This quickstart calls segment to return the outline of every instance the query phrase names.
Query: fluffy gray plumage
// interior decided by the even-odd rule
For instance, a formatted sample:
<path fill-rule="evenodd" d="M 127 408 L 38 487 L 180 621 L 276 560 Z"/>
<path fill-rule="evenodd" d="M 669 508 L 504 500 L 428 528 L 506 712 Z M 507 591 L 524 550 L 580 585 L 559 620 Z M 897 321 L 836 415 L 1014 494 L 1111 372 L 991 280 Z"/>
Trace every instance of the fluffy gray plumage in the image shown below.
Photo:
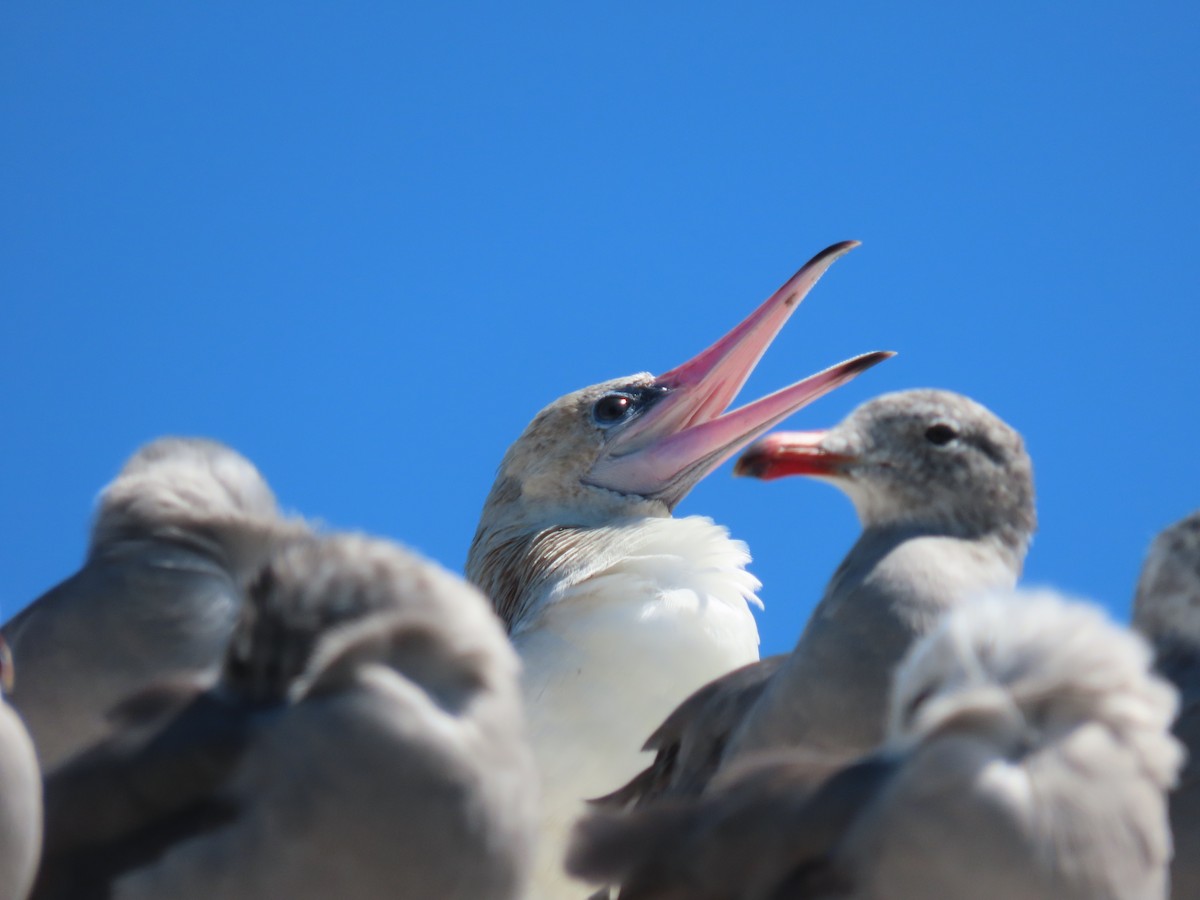
<path fill-rule="evenodd" d="M 34 880 L 40 852 L 42 832 L 42 795 L 41 777 L 32 743 L 23 724 L 4 698 L 4 689 L 0 686 L 0 900 L 24 900 Z M 0 638 L 0 682 L 7 680 L 11 662 L 6 645 Z"/>
<path fill-rule="evenodd" d="M 47 783 L 47 859 L 37 897 L 177 898 L 372 898 L 389 896 L 435 900 L 515 900 L 523 896 L 532 851 L 535 783 L 518 700 L 517 660 L 485 598 L 461 579 L 393 544 L 352 535 L 294 544 L 280 552 L 250 588 L 247 609 L 232 640 L 221 679 L 215 689 L 186 696 L 165 715 L 154 715 L 63 767 Z M 143 713 L 156 704 L 143 697 Z"/>
<path fill-rule="evenodd" d="M 1134 625 L 1151 639 L 1156 649 L 1158 670 L 1180 691 L 1181 707 L 1174 732 L 1188 750 L 1188 762 L 1170 799 L 1171 820 L 1175 841 L 1175 854 L 1171 870 L 1172 897 L 1181 900 L 1200 896 L 1200 510 L 1164 530 L 1152 543 L 1137 587 L 1133 617 Z"/>
<path fill-rule="evenodd" d="M 227 446 L 204 439 L 163 438 L 141 448 L 100 495 L 85 565 L 74 575 L 46 593 L 3 627 L 22 677 L 11 699 L 29 726 L 43 768 L 48 770 L 110 731 L 109 712 L 126 697 L 163 678 L 182 677 L 215 670 L 239 612 L 239 579 L 259 565 L 274 545 L 308 532 L 302 524 L 280 518 L 271 490 L 251 463 Z"/>
<path fill-rule="evenodd" d="M 720 767 L 745 754 L 778 747 L 804 748 L 812 758 L 830 764 L 844 763 L 873 748 L 883 736 L 885 704 L 894 668 L 912 643 L 931 628 L 941 613 L 974 596 L 1015 586 L 1036 521 L 1032 465 L 1019 434 L 981 405 L 961 395 L 939 390 L 915 390 L 884 395 L 863 405 L 821 439 L 814 452 L 837 463 L 823 464 L 824 478 L 851 497 L 863 527 L 862 534 L 834 574 L 792 654 L 760 662 L 714 682 L 684 704 L 650 737 L 646 748 L 658 751 L 654 766 L 607 799 L 617 804 L 698 793 Z"/>
<path fill-rule="evenodd" d="M 1151 671 L 1151 653 L 1138 637 L 1111 623 L 1098 609 L 1047 593 L 982 599 L 959 606 L 914 647 L 899 669 L 889 705 L 887 741 L 877 753 L 816 782 L 809 761 L 780 753 L 724 774 L 704 799 L 666 803 L 627 815 L 603 812 L 581 823 L 568 865 L 580 876 L 622 884 L 622 900 L 797 900 L 810 897 L 897 900 L 924 897 L 970 897 L 974 900 L 1142 900 L 1165 897 L 1171 845 L 1165 797 L 1183 757 L 1169 730 L 1176 693 Z"/>

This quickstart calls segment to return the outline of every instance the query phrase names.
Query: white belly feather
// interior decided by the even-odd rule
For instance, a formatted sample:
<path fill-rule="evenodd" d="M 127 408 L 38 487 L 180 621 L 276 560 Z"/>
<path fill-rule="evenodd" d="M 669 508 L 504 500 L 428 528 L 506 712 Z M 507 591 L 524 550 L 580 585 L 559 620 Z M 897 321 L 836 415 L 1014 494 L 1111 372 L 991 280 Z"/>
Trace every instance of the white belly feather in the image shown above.
<path fill-rule="evenodd" d="M 758 581 L 743 569 L 749 558 L 745 545 L 706 518 L 648 520 L 646 545 L 601 573 L 568 589 L 513 639 L 524 663 L 523 685 L 528 719 L 542 782 L 541 835 L 533 896 L 540 900 L 567 900 L 588 895 L 586 886 L 568 881 L 560 864 L 573 823 L 584 810 L 583 800 L 616 790 L 646 766 L 652 757 L 640 749 L 647 737 L 684 698 L 710 680 L 758 658 L 758 631 L 748 604 L 757 602 Z"/>

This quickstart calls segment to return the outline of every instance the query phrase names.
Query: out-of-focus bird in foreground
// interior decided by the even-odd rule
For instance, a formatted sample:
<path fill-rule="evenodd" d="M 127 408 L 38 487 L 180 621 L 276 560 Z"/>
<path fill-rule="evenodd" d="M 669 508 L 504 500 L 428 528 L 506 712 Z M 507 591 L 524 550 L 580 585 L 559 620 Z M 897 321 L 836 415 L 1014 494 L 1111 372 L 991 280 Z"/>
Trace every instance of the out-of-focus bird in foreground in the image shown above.
<path fill-rule="evenodd" d="M 1183 756 L 1170 731 L 1176 691 L 1151 672 L 1151 653 L 1140 638 L 1108 621 L 1099 609 L 1045 593 L 974 600 L 948 612 L 934 631 L 917 643 L 899 668 L 889 704 L 887 742 L 879 751 L 813 785 L 808 761 L 777 751 L 724 774 L 703 799 L 671 801 L 629 814 L 602 812 L 581 823 L 568 863 L 582 877 L 623 885 L 622 900 L 796 900 L 812 897 L 863 900 L 909 900 L 920 897 L 969 897 L 975 900 L 1146 900 L 1164 897 L 1171 846 L 1165 799 Z"/>
<path fill-rule="evenodd" d="M 983 406 L 957 393 L 925 389 L 886 394 L 865 403 L 829 431 L 772 434 L 745 451 L 734 471 L 767 479 L 799 474 L 824 479 L 844 491 L 854 504 L 864 530 L 834 574 L 793 652 L 748 666 L 702 688 L 677 709 L 651 737 L 646 746 L 658 752 L 654 764 L 626 786 L 598 802 L 612 806 L 651 802 L 664 795 L 698 795 L 719 768 L 742 754 L 776 747 L 803 748 L 816 763 L 839 764 L 869 751 L 882 739 L 893 670 L 913 642 L 931 629 L 941 613 L 979 595 L 1015 587 L 1036 521 L 1032 466 L 1020 435 Z"/>
<path fill-rule="evenodd" d="M 161 438 L 142 447 L 101 494 L 84 567 L 31 604 L 3 627 L 21 676 L 11 700 L 29 726 L 43 770 L 49 771 L 70 755 L 112 731 L 108 713 L 130 695 L 162 679 L 216 670 L 240 609 L 239 579 L 260 565 L 274 545 L 308 532 L 302 523 L 281 518 L 273 494 L 255 467 L 241 455 L 218 442 L 194 438 Z"/>
<path fill-rule="evenodd" d="M 33 882 L 37 869 L 42 837 L 42 791 L 41 776 L 32 742 L 23 724 L 3 697 L 14 684 L 12 660 L 7 646 L 0 636 L 0 900 L 24 900 Z"/>
<path fill-rule="evenodd" d="M 1181 706 L 1174 732 L 1188 750 L 1188 760 L 1170 800 L 1171 820 L 1176 847 L 1171 872 L 1172 897 L 1178 900 L 1200 897 L 1200 510 L 1162 531 L 1152 543 L 1139 580 L 1134 603 L 1133 625 L 1149 638 L 1156 649 L 1158 670 L 1176 686 L 1180 693 Z"/>
<path fill-rule="evenodd" d="M 221 680 L 214 689 L 180 694 L 171 710 L 136 724 L 64 765 L 46 781 L 47 849 L 37 897 L 138 898 L 373 898 L 393 896 L 426 900 L 522 900 L 532 856 L 536 780 L 520 709 L 516 657 L 485 599 L 463 580 L 388 542 L 352 535 L 294 543 L 280 551 L 248 590 L 246 611 L 233 637 Z M 154 704 L 145 697 L 133 703 L 148 714 Z"/>
<path fill-rule="evenodd" d="M 760 583 L 745 571 L 747 548 L 706 517 L 671 518 L 672 509 L 700 479 L 744 445 L 793 412 L 891 355 L 877 352 L 858 357 L 733 411 L 724 413 L 773 338 L 814 283 L 838 257 L 857 245 L 849 241 L 824 250 L 728 335 L 690 361 L 658 377 L 645 373 L 606 382 L 567 395 L 541 411 L 505 455 L 482 514 L 466 565 L 469 578 L 491 596 L 524 662 L 523 686 L 544 793 L 540 857 L 535 894 L 553 900 L 572 895 L 560 865 L 566 835 L 584 800 L 625 781 L 642 765 L 639 748 L 650 730 L 691 690 L 730 669 L 757 658 L 758 634 L 749 606 Z"/>

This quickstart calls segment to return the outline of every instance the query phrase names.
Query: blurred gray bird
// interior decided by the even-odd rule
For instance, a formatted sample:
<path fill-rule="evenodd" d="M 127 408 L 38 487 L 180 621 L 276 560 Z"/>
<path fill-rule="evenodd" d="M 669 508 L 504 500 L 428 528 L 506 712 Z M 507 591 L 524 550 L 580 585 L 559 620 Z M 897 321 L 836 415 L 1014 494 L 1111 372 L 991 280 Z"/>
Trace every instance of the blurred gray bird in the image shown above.
<path fill-rule="evenodd" d="M 32 886 L 37 869 L 42 837 L 42 789 L 41 776 L 32 742 L 19 717 L 5 701 L 3 696 L 12 688 L 14 676 L 11 657 L 4 641 L 0 637 L 0 900 L 24 900 Z"/>
<path fill-rule="evenodd" d="M 623 782 L 645 765 L 640 748 L 647 733 L 692 690 L 735 667 L 758 658 L 758 632 L 750 610 L 759 582 L 744 569 L 750 558 L 745 546 L 705 517 L 671 518 L 675 505 L 711 470 L 769 427 L 892 354 L 875 353 L 857 357 L 729 413 L 725 412 L 767 347 L 819 276 L 855 243 L 846 242 L 824 250 L 728 335 L 688 362 L 658 377 L 645 373 L 609 381 L 565 396 L 541 411 L 505 455 L 483 511 L 467 562 L 468 577 L 491 597 L 523 661 L 523 688 L 543 787 L 542 826 L 534 895 L 555 900 L 571 895 L 561 866 L 566 837 L 586 799 Z"/>
<path fill-rule="evenodd" d="M 889 702 L 887 742 L 876 752 L 812 785 L 808 761 L 777 750 L 723 773 L 709 794 L 696 800 L 678 800 L 628 814 L 602 812 L 580 823 L 568 864 L 588 879 L 623 884 L 621 900 L 800 900 L 806 898 L 885 900 L 944 897 L 996 900 L 1145 900 L 1165 897 L 1171 846 L 1165 798 L 1182 760 L 1182 749 L 1169 732 L 1176 692 L 1151 671 L 1151 654 L 1142 639 L 1109 621 L 1098 608 L 1043 593 L 985 598 L 958 606 L 914 646 L 899 668 Z"/>
<path fill-rule="evenodd" d="M 78 572 L 36 600 L 3 627 L 21 676 L 11 700 L 29 726 L 43 770 L 48 771 L 74 753 L 111 732 L 109 713 L 120 701 L 161 679 L 216 670 L 240 608 L 239 578 L 261 565 L 270 549 L 280 542 L 308 532 L 304 524 L 280 518 L 272 492 L 254 466 L 231 448 L 207 439 L 161 438 L 142 447 L 100 495 L 85 563 Z"/>
<path fill-rule="evenodd" d="M 1170 800 L 1171 821 L 1176 848 L 1171 871 L 1172 897 L 1179 899 L 1200 897 L 1200 510 L 1164 530 L 1152 543 L 1139 580 L 1134 603 L 1133 625 L 1150 639 L 1156 650 L 1158 671 L 1179 689 L 1181 704 L 1174 732 L 1188 750 L 1188 760 Z"/>
<path fill-rule="evenodd" d="M 522 900 L 533 851 L 536 777 L 521 715 L 517 659 L 483 595 L 459 578 L 389 542 L 352 535 L 293 543 L 280 552 L 249 588 L 246 611 L 231 642 L 221 680 L 212 690 L 183 692 L 164 706 L 151 695 L 133 702 L 126 730 L 62 766 L 46 783 L 47 847 L 37 897 L 185 898 L 410 898 L 420 900 Z"/>
<path fill-rule="evenodd" d="M 651 802 L 662 796 L 699 794 L 717 770 L 742 754 L 777 747 L 803 748 L 817 763 L 840 764 L 872 749 L 883 737 L 885 707 L 894 668 L 912 643 L 930 629 L 942 613 L 974 596 L 1015 587 L 1036 522 L 1032 467 L 1020 435 L 984 407 L 961 395 L 939 390 L 913 390 L 883 395 L 864 404 L 830 431 L 772 434 L 745 451 L 734 472 L 769 479 L 799 474 L 825 479 L 849 495 L 862 525 L 862 533 L 833 576 L 792 654 L 753 664 L 711 684 L 683 703 L 650 738 L 646 748 L 658 751 L 654 764 L 625 786 L 598 802 L 615 806 Z"/>

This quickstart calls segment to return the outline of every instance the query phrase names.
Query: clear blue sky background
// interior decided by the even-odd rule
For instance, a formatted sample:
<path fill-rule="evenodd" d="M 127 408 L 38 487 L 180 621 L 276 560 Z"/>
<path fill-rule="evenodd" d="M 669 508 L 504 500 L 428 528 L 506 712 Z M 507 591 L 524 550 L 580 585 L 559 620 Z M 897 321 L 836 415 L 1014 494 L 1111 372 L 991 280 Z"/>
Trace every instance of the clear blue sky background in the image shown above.
<path fill-rule="evenodd" d="M 851 237 L 865 242 L 824 278 L 763 361 L 743 397 L 757 396 L 861 350 L 894 349 L 902 355 L 790 420 L 794 428 L 830 425 L 859 402 L 884 391 L 927 385 L 965 391 L 1025 433 L 1037 467 L 1041 521 L 1026 577 L 1097 598 L 1124 616 L 1145 545 L 1157 530 L 1199 505 L 1197 379 L 1200 111 L 1200 3 L 1180 3 L 634 3 L 420 4 L 204 3 L 5 4 L 0 7 L 0 375 L 3 401 L 0 609 L 8 616 L 79 564 L 94 496 L 139 444 L 163 433 L 206 434 L 231 443 L 259 464 L 286 506 L 329 522 L 395 537 L 458 569 L 501 453 L 540 407 L 563 392 L 616 375 L 670 368 L 720 336 L 822 246 Z M 764 589 L 764 650 L 787 648 L 857 529 L 849 502 L 823 483 L 734 481 L 726 465 L 691 494 L 679 512 L 710 515 L 749 542 Z"/>

